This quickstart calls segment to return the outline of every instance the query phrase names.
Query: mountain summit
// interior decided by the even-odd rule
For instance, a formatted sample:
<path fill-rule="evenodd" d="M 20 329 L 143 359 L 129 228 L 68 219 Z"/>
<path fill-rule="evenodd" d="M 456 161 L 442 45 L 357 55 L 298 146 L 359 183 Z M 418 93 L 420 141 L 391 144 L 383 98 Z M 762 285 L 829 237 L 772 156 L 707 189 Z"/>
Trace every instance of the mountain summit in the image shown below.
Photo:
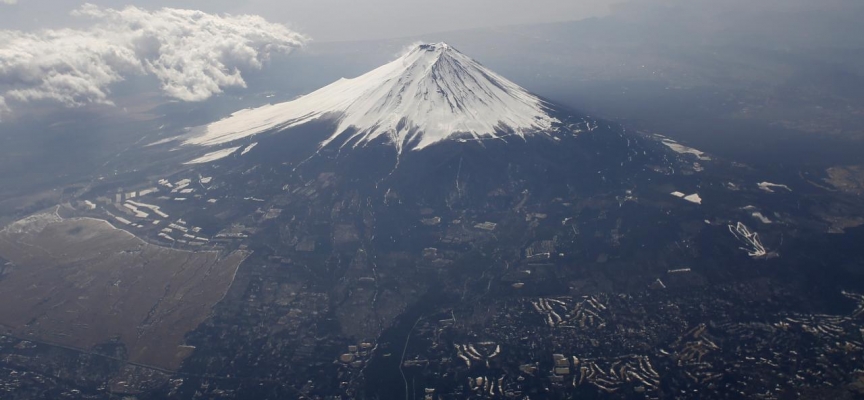
<path fill-rule="evenodd" d="M 418 45 L 396 60 L 356 78 L 340 80 L 309 94 L 288 102 L 239 111 L 224 119 L 204 127 L 202 132 L 185 141 L 189 145 L 217 145 L 267 131 L 282 130 L 320 119 L 332 118 L 338 121 L 337 129 L 321 143 L 321 148 L 332 143 L 342 146 L 362 146 L 381 138 L 394 145 L 400 154 L 404 149 L 419 150 L 447 139 L 476 140 L 509 136 L 522 137 L 551 129 L 557 120 L 549 114 L 549 108 L 545 102 L 514 83 L 498 75 L 446 43 Z"/>

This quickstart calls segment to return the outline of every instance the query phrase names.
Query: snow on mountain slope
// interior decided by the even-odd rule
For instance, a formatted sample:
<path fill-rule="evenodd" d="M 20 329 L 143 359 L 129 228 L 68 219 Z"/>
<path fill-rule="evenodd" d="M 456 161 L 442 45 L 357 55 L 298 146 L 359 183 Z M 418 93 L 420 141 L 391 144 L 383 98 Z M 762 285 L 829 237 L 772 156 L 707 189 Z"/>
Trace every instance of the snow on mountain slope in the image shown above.
<path fill-rule="evenodd" d="M 446 43 L 419 45 L 400 58 L 357 78 L 341 80 L 293 101 L 236 112 L 227 118 L 204 127 L 202 131 L 184 143 L 198 145 L 217 145 L 266 131 L 285 129 L 318 119 L 331 117 L 338 120 L 338 127 L 332 135 L 321 143 L 322 147 L 334 141 L 361 146 L 384 136 L 401 153 L 403 149 L 418 150 L 448 138 L 494 138 L 511 135 L 522 136 L 551 129 L 555 119 L 549 115 L 543 101 L 512 82 L 496 74 Z"/>

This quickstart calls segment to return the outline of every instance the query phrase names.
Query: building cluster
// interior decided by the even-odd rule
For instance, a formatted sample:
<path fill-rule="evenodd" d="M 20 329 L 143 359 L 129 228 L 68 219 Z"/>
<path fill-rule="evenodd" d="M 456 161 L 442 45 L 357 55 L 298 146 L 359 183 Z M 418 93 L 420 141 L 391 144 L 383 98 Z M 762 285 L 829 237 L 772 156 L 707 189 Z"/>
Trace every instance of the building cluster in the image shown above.
<path fill-rule="evenodd" d="M 457 357 L 464 362 L 470 370 L 472 363 L 479 363 L 487 368 L 490 368 L 490 361 L 492 360 L 501 354 L 501 346 L 493 342 L 481 342 L 474 344 L 453 344 L 457 352 Z"/>
<path fill-rule="evenodd" d="M 535 311 L 541 314 L 549 327 L 577 328 L 602 328 L 605 324 L 605 318 L 601 315 L 607 311 L 607 306 L 595 296 L 585 296 L 577 301 L 570 297 L 554 298 L 542 298 L 530 301 Z"/>

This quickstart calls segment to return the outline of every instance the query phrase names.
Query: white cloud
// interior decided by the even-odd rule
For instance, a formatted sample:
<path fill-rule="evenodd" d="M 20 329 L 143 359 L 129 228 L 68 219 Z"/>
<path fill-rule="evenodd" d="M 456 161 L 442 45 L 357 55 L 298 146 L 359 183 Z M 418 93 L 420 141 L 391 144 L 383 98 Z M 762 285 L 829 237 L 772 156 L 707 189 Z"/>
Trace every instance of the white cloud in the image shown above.
<path fill-rule="evenodd" d="M 18 0 L 0 0 L 0 4 L 14 5 L 18 3 Z"/>
<path fill-rule="evenodd" d="M 92 19 L 93 24 L 85 29 L 44 30 L 33 33 L 0 29 L 0 105 L 45 100 L 56 101 L 68 106 L 77 106 L 89 103 L 111 104 L 110 86 L 131 75 L 153 75 L 160 81 L 163 94 L 184 101 L 198 101 L 206 99 L 228 87 L 245 87 L 242 72 L 261 68 L 272 53 L 287 53 L 303 45 L 308 39 L 280 24 L 269 23 L 261 17 L 252 15 L 213 15 L 199 11 L 165 8 L 151 11 L 131 6 L 121 9 L 103 8 L 89 3 L 72 12 L 75 17 Z"/>

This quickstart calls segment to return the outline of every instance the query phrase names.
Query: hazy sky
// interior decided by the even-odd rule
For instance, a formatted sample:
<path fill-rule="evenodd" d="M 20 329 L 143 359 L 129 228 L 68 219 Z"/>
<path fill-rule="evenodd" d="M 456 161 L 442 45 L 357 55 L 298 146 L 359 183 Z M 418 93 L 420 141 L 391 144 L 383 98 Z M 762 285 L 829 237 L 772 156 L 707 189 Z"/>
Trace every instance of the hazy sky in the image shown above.
<path fill-rule="evenodd" d="M 681 42 L 731 44 L 776 49 L 815 48 L 833 49 L 840 45 L 856 49 L 861 47 L 863 0 L 724 0 L 223 0 L 90 0 L 89 4 L 76 0 L 0 0 L 0 121 L 29 105 L 50 104 L 74 107 L 96 104 L 114 104 L 114 89 L 119 83 L 140 77 L 154 79 L 165 98 L 180 101 L 203 101 L 230 90 L 247 89 L 246 78 L 263 71 L 272 55 L 284 55 L 315 42 L 402 38 L 430 33 L 508 25 L 577 20 L 614 13 L 602 23 L 614 30 L 597 32 L 596 40 L 623 35 L 631 39 L 653 35 L 660 41 L 671 46 Z"/>
<path fill-rule="evenodd" d="M 0 122 L 25 105 L 51 103 L 74 107 L 90 104 L 113 104 L 112 87 L 132 77 L 146 76 L 157 79 L 165 97 L 183 101 L 202 101 L 231 88 L 246 88 L 245 75 L 261 70 L 272 54 L 286 54 L 311 42 L 345 41 L 407 37 L 427 33 L 507 25 L 576 20 L 608 13 L 613 0 L 463 0 L 155 0 L 0 0 Z"/>
<path fill-rule="evenodd" d="M 573 20 L 607 14 L 610 5 L 622 0 L 368 0 L 172 0 L 89 0 L 92 4 L 115 8 L 132 5 L 151 9 L 166 6 L 177 8 L 197 9 L 209 13 L 249 13 L 264 16 L 268 21 L 286 24 L 318 41 L 340 41 L 400 37 L 432 32 L 515 24 Z M 0 0 L 0 28 L 29 30 L 34 28 L 70 26 L 69 12 L 82 5 L 85 1 L 55 0 Z"/>

